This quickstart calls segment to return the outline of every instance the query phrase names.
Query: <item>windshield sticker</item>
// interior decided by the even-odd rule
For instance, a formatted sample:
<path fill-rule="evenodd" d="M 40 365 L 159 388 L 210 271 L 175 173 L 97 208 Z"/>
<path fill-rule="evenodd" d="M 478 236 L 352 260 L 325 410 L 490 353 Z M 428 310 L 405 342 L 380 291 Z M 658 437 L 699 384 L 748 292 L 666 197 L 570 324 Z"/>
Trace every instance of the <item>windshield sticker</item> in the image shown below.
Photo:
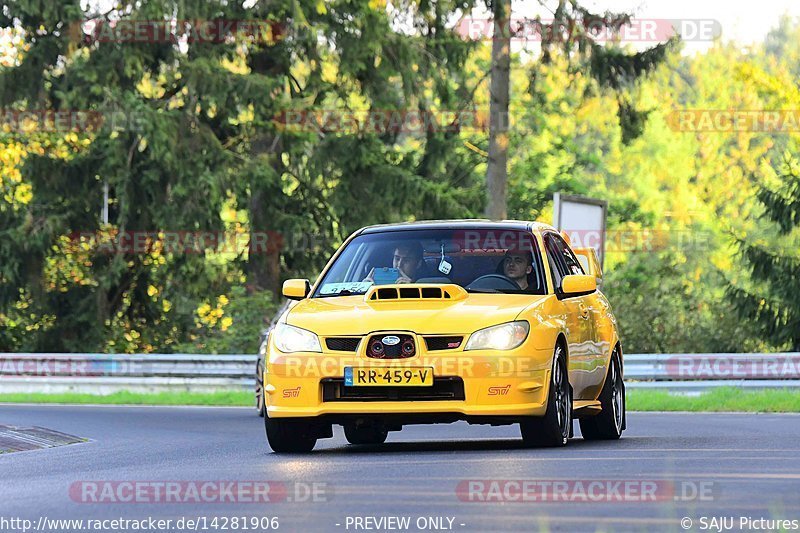
<path fill-rule="evenodd" d="M 327 295 L 338 294 L 343 292 L 352 293 L 364 293 L 374 284 L 370 281 L 362 281 L 360 282 L 330 283 L 325 284 L 321 287 L 320 292 L 321 295 Z"/>

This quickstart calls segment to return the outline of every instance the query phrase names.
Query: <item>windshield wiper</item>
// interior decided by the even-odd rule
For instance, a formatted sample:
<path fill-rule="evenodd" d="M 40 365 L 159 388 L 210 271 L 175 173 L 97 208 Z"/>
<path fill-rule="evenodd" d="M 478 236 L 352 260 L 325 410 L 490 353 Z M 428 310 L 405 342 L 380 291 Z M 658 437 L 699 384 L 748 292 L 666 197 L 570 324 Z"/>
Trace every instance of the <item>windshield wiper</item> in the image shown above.
<path fill-rule="evenodd" d="M 333 297 L 341 296 L 358 295 L 362 295 L 366 293 L 366 292 L 356 292 L 345 289 L 341 291 L 336 293 L 330 294 L 326 294 L 317 296 L 318 298 Z"/>
<path fill-rule="evenodd" d="M 495 289 L 467 289 L 465 290 L 469 293 L 494 294 L 498 293 L 502 294 L 502 291 Z"/>

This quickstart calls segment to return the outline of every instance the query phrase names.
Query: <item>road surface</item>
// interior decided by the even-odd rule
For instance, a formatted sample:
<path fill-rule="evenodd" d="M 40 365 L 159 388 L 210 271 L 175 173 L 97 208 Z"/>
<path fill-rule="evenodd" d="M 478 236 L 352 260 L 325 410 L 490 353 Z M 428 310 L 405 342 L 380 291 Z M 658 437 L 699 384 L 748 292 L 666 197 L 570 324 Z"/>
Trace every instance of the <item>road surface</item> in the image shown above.
<path fill-rule="evenodd" d="M 517 426 L 494 427 L 466 425 L 408 426 L 380 446 L 349 446 L 338 426 L 333 439 L 320 440 L 313 453 L 293 456 L 271 454 L 266 444 L 262 420 L 251 409 L 233 408 L 0 405 L 0 424 L 43 427 L 89 439 L 83 443 L 0 455 L 0 531 L 18 531 L 22 520 L 47 531 L 131 529 L 132 523 L 53 523 L 52 519 L 99 520 L 173 520 L 161 530 L 180 531 L 192 519 L 198 530 L 250 531 L 275 526 L 281 531 L 715 531 L 713 517 L 735 520 L 736 531 L 742 519 L 800 519 L 800 415 L 629 413 L 627 431 L 619 442 L 584 442 L 578 435 L 561 449 L 521 449 Z"/>

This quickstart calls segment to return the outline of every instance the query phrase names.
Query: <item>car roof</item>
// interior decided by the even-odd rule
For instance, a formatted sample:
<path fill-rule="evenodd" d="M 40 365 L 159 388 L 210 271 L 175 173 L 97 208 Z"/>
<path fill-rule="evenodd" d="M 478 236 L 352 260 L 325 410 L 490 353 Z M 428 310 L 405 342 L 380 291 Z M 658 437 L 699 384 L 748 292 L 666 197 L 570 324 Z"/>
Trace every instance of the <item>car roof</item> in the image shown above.
<path fill-rule="evenodd" d="M 485 230 L 491 229 L 495 230 L 540 231 L 547 229 L 554 229 L 549 225 L 538 222 L 534 222 L 511 220 L 496 221 L 485 219 L 460 219 L 458 220 L 431 220 L 375 225 L 364 227 L 356 233 L 361 234 L 371 234 L 396 231 L 445 229 L 460 230 L 476 229 Z"/>

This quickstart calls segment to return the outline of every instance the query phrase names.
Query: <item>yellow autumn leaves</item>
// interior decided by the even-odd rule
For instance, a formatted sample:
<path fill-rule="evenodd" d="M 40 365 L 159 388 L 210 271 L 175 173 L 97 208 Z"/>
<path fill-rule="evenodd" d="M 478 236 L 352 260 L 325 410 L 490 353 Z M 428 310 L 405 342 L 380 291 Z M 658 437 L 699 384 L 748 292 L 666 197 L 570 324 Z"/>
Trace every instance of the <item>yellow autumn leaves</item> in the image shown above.
<path fill-rule="evenodd" d="M 199 306 L 196 312 L 198 319 L 196 322 L 197 327 L 201 328 L 205 327 L 211 329 L 217 327 L 222 331 L 226 331 L 233 323 L 232 317 L 228 316 L 224 316 L 225 312 L 224 307 L 229 304 L 229 299 L 224 295 L 219 295 L 216 300 L 216 304 L 212 307 L 211 303 L 205 302 Z"/>
<path fill-rule="evenodd" d="M 23 145 L 12 141 L 3 144 L 2 148 L 0 148 L 0 193 L 3 201 L 15 207 L 27 204 L 32 200 L 32 189 L 30 185 L 22 182 L 22 178 L 19 167 L 25 152 Z"/>

